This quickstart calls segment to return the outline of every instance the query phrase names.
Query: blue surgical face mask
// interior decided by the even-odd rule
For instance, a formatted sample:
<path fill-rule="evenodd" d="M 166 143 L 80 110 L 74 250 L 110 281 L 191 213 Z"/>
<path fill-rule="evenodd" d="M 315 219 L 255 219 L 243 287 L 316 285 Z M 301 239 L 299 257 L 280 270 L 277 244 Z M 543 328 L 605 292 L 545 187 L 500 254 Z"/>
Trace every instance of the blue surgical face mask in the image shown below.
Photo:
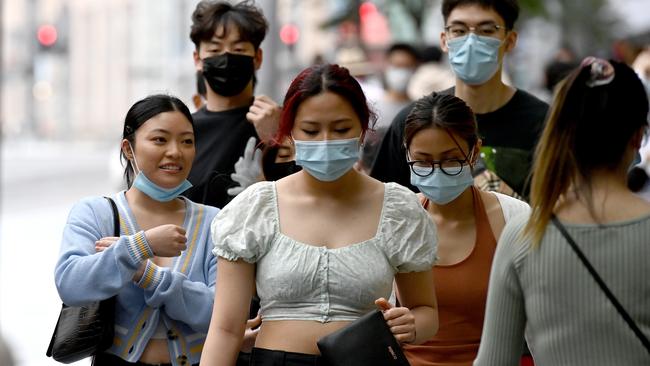
<path fill-rule="evenodd" d="M 385 78 L 386 84 L 388 89 L 394 91 L 401 93 L 405 93 L 407 89 L 410 80 L 414 72 L 411 68 L 390 66 L 385 70 Z"/>
<path fill-rule="evenodd" d="M 462 37 L 450 39 L 446 42 L 449 50 L 449 60 L 455 75 L 465 83 L 469 85 L 479 85 L 484 83 L 490 79 L 496 72 L 499 66 L 498 53 L 502 42 L 500 39 L 484 36 L 478 36 L 471 32 L 470 34 Z"/>
<path fill-rule="evenodd" d="M 192 184 L 186 179 L 179 185 L 173 188 L 163 188 L 156 184 L 146 177 L 144 173 L 140 170 L 132 146 L 131 149 L 135 168 L 137 171 L 133 184 L 134 187 L 154 200 L 161 202 L 168 202 L 178 197 L 183 192 L 192 187 Z"/>
<path fill-rule="evenodd" d="M 435 169 L 431 175 L 424 177 L 419 176 L 411 170 L 411 184 L 417 187 L 423 195 L 436 204 L 440 205 L 444 205 L 454 200 L 469 187 L 473 184 L 473 178 L 471 173 L 471 169 L 468 165 L 464 165 L 461 173 L 455 176 L 450 176 L 444 173 L 439 169 Z M 413 169 L 424 169 L 423 174 L 431 169 L 429 168 L 421 168 L 414 165 Z"/>
<path fill-rule="evenodd" d="M 341 177 L 350 170 L 359 158 L 359 138 L 354 138 L 350 139 L 338 140 L 306 141 L 294 140 L 295 144 L 296 164 L 303 167 L 305 171 L 315 178 L 321 181 L 328 182 L 334 181 Z"/>

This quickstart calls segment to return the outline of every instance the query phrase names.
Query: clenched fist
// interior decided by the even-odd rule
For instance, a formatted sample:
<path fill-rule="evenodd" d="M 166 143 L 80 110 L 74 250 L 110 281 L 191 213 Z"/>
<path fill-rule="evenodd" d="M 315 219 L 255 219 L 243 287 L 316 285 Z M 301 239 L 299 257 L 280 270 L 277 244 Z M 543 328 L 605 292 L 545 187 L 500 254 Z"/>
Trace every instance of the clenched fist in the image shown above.
<path fill-rule="evenodd" d="M 155 256 L 164 257 L 175 257 L 180 255 L 182 251 L 186 249 L 186 244 L 187 240 L 186 235 L 186 230 L 180 226 L 172 224 L 166 224 L 155 227 L 144 232 L 146 238 Z"/>

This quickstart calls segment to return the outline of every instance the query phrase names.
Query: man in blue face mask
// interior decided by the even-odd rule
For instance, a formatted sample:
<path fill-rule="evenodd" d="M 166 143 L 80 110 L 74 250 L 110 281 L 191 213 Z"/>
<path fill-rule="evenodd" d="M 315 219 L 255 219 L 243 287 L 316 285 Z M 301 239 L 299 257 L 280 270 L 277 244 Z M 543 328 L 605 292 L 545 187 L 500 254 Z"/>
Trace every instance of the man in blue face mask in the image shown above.
<path fill-rule="evenodd" d="M 474 169 L 476 174 L 486 171 L 484 175 L 495 179 L 484 184 L 477 181 L 479 187 L 521 197 L 527 197 L 526 181 L 531 168 L 533 151 L 541 131 L 548 107 L 546 103 L 523 91 L 504 84 L 502 80 L 503 59 L 516 45 L 517 35 L 513 28 L 519 12 L 517 0 L 443 0 L 442 5 L 442 14 L 446 25 L 440 36 L 442 50 L 448 54 L 450 65 L 455 75 L 455 86 L 443 92 L 452 94 L 464 100 L 472 109 L 476 115 L 480 135 L 483 141 L 478 169 Z M 410 184 L 408 167 L 404 159 L 403 132 L 406 117 L 413 107 L 409 105 L 396 116 L 385 138 L 371 176 L 383 181 L 394 181 L 417 190 Z"/>

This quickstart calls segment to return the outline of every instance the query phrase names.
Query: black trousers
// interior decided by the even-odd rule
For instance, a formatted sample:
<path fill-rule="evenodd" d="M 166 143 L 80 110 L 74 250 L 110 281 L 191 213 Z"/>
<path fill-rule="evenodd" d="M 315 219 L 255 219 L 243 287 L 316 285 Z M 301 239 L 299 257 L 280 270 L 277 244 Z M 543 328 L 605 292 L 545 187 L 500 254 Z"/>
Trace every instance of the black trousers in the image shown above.
<path fill-rule="evenodd" d="M 320 356 L 307 354 L 271 350 L 259 348 L 253 348 L 251 356 L 250 366 L 328 366 Z"/>
<path fill-rule="evenodd" d="M 93 359 L 92 366 L 171 366 L 171 363 L 157 364 L 150 364 L 139 362 L 132 363 L 125 360 L 115 355 L 107 353 L 103 353 L 96 355 Z M 200 364 L 198 363 L 191 366 L 197 366 Z"/>

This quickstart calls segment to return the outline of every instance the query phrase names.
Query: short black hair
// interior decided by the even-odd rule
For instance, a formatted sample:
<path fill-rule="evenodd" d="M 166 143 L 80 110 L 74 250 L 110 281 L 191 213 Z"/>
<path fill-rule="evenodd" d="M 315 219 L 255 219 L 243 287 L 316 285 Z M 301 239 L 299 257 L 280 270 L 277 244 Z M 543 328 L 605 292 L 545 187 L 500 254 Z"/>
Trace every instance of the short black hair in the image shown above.
<path fill-rule="evenodd" d="M 421 58 L 421 53 L 413 46 L 407 43 L 394 43 L 386 50 L 385 55 L 387 59 L 392 53 L 397 52 L 405 52 L 409 54 L 419 62 Z"/>
<path fill-rule="evenodd" d="M 442 59 L 443 53 L 440 47 L 433 45 L 429 45 L 431 46 L 426 46 L 422 48 L 420 52 L 422 59 L 423 62 L 434 62 L 439 63 Z"/>
<path fill-rule="evenodd" d="M 224 35 L 227 35 L 228 27 L 234 25 L 239 32 L 241 39 L 252 43 L 256 51 L 264 39 L 268 30 L 268 23 L 261 10 L 251 1 L 246 0 L 235 5 L 233 5 L 225 1 L 218 1 L 204 0 L 198 3 L 192 15 L 192 24 L 190 34 L 190 38 L 198 51 L 201 41 L 207 41 L 211 40 L 218 28 L 223 25 Z"/>
<path fill-rule="evenodd" d="M 445 24 L 449 16 L 454 9 L 459 6 L 476 5 L 486 9 L 492 9 L 503 18 L 505 25 L 508 30 L 512 30 L 519 14 L 520 8 L 517 0 L 443 0 L 442 5 L 442 13 Z"/>

